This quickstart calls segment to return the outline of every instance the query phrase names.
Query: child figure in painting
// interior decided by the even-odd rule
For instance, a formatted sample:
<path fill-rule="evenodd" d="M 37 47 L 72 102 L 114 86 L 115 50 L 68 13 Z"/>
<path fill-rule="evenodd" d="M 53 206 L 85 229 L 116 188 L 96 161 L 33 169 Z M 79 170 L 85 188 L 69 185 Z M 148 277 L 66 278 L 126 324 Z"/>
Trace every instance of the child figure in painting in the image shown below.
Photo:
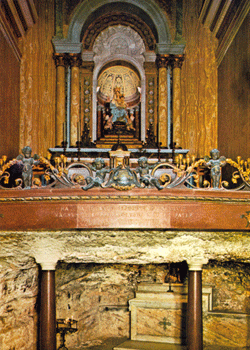
<path fill-rule="evenodd" d="M 219 155 L 219 151 L 216 149 L 214 149 L 210 151 L 210 155 L 211 157 L 209 161 L 208 159 L 210 158 L 206 157 L 204 158 L 207 162 L 206 161 L 205 166 L 209 167 L 211 170 L 210 172 L 212 181 L 212 187 L 215 189 L 219 189 L 220 185 L 221 173 L 221 167 L 225 165 L 226 163 L 226 158 L 223 156 L 220 157 Z"/>

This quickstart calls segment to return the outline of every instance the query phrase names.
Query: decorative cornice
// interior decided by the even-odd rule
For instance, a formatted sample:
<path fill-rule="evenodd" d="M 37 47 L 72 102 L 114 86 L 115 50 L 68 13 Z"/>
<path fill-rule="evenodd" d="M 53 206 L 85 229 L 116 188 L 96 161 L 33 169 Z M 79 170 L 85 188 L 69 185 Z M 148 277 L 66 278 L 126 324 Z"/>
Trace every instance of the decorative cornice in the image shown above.
<path fill-rule="evenodd" d="M 226 53 L 233 41 L 238 31 L 249 12 L 250 8 L 250 4 L 249 0 L 244 0 L 239 2 L 235 1 L 227 0 L 224 1 L 220 0 L 205 0 L 203 3 L 199 18 L 199 19 L 203 25 L 211 30 L 211 31 L 218 40 L 219 44 L 216 52 L 217 64 L 219 66 L 223 59 Z"/>
<path fill-rule="evenodd" d="M 54 37 L 52 40 L 52 43 L 54 47 L 55 53 L 81 53 L 82 49 L 82 43 L 77 42 L 75 43 L 70 41 L 66 39 L 63 39 L 58 37 Z"/>
<path fill-rule="evenodd" d="M 45 196 L 13 197 L 0 197 L 0 203 L 19 202 L 27 203 L 28 202 L 43 202 L 72 201 L 184 201 L 209 202 L 228 203 L 226 204 L 235 203 L 250 203 L 250 198 L 231 198 L 230 196 L 226 197 L 219 197 L 197 196 L 188 196 L 150 195 L 141 195 L 127 194 L 125 195 L 77 195 L 71 196 L 67 195 L 55 196 Z"/>
<path fill-rule="evenodd" d="M 250 10 L 250 1 L 247 0 L 245 3 L 237 8 L 237 11 L 232 21 L 228 27 L 223 38 L 220 42 L 220 43 L 216 52 L 217 60 L 217 65 L 219 66 L 223 59 L 227 51 L 232 43 L 242 24 L 248 14 Z"/>
<path fill-rule="evenodd" d="M 3 6 L 1 2 L 0 5 L 0 32 L 1 30 L 6 40 L 13 52 L 18 62 L 22 61 L 21 60 L 21 52 L 18 45 L 18 38 L 16 34 L 10 24 L 6 17 L 5 11 L 3 10 Z"/>
<path fill-rule="evenodd" d="M 185 45 L 184 43 L 175 43 L 169 44 L 157 43 L 156 46 L 156 50 L 157 54 L 164 55 L 164 54 L 175 55 L 180 55 L 184 53 Z"/>

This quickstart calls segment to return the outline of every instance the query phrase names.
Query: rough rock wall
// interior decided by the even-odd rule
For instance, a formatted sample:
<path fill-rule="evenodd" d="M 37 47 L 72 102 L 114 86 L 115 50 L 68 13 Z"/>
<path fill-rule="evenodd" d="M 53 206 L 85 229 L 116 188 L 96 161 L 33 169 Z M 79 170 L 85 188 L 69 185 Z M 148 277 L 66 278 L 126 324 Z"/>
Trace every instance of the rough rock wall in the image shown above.
<path fill-rule="evenodd" d="M 38 268 L 33 259 L 19 259 L 19 257 L 8 257 L 4 258 L 0 258 L 0 350 L 32 350 L 36 349 L 37 339 L 37 314 L 36 305 L 38 290 Z"/>
<path fill-rule="evenodd" d="M 130 336 L 130 314 L 128 308 L 128 300 L 133 299 L 138 282 L 163 283 L 168 273 L 169 264 L 139 263 L 130 264 L 123 262 L 112 264 L 110 259 L 105 264 L 104 252 L 99 249 L 103 262 L 97 263 L 80 262 L 68 263 L 62 262 L 57 264 L 56 272 L 57 318 L 65 318 L 73 316 L 78 321 L 79 331 L 66 338 L 67 346 L 73 349 L 79 349 L 84 346 L 89 349 L 103 343 L 106 338 L 125 338 Z M 29 251 L 27 243 L 24 238 L 14 234 L 2 235 L 0 255 L 0 350 L 37 350 L 37 317 L 38 311 L 37 304 L 39 288 L 38 283 L 38 266 L 30 256 L 33 252 Z M 204 340 L 208 344 L 216 344 L 219 338 L 221 344 L 235 344 L 244 338 L 244 345 L 248 344 L 250 327 L 245 316 L 237 316 L 238 312 L 249 315 L 250 277 L 250 263 L 235 262 L 224 256 L 224 261 L 212 261 L 203 268 L 203 283 L 213 286 L 213 313 L 206 315 L 204 322 Z M 35 250 L 34 236 L 30 234 L 25 236 Z M 66 259 L 70 260 L 70 253 Z M 222 311 L 227 311 L 223 315 Z M 232 316 L 228 317 L 229 312 Z M 180 246 L 175 249 L 179 250 Z M 40 232 L 40 236 L 44 235 Z"/>
<path fill-rule="evenodd" d="M 67 337 L 67 345 L 73 349 L 84 347 L 98 346 L 107 339 L 113 337 L 120 338 L 130 338 L 130 314 L 128 308 L 128 300 L 133 299 L 135 294 L 137 283 L 143 282 L 154 283 L 163 283 L 169 271 L 169 264 L 156 265 L 98 264 L 63 264 L 58 265 L 56 276 L 57 286 L 57 318 L 64 318 L 73 317 L 78 321 L 79 331 L 75 334 Z M 241 346 L 239 339 L 242 339 L 242 347 L 247 343 L 248 326 L 243 317 L 240 321 L 235 320 L 235 315 L 228 317 L 227 313 L 249 313 L 250 266 L 246 264 L 236 264 L 232 262 L 212 262 L 203 269 L 203 284 L 213 286 L 213 311 L 218 313 L 214 316 L 212 312 L 204 316 L 204 344 Z M 217 314 L 222 311 L 226 311 L 226 313 Z"/>
<path fill-rule="evenodd" d="M 208 266 L 203 269 L 203 283 L 213 286 L 213 310 L 216 311 L 239 312 L 250 314 L 250 264 L 241 264 L 233 262 L 211 262 Z"/>
<path fill-rule="evenodd" d="M 79 331 L 73 335 L 67 337 L 67 346 L 74 348 L 98 345 L 103 339 L 115 337 L 120 338 L 125 337 L 129 338 L 130 334 L 130 314 L 128 308 L 128 301 L 134 297 L 137 283 L 142 281 L 151 283 L 155 282 L 159 283 L 163 282 L 168 270 L 168 264 L 154 265 L 94 264 L 62 264 L 58 266 L 56 273 L 57 295 L 57 318 L 73 318 L 78 320 Z"/>

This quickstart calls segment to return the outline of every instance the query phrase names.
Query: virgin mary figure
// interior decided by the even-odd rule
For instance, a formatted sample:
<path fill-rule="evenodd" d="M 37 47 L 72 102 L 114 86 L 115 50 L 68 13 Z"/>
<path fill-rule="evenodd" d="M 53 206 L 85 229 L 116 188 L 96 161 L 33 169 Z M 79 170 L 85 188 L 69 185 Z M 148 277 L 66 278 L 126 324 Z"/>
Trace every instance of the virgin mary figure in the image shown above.
<path fill-rule="evenodd" d="M 128 121 L 128 116 L 126 108 L 127 106 L 124 96 L 121 94 L 120 90 L 121 89 L 117 87 L 115 88 L 114 89 L 114 95 L 112 100 L 110 103 L 110 108 L 112 116 L 112 123 L 119 121 L 119 122 L 123 122 L 127 123 Z"/>

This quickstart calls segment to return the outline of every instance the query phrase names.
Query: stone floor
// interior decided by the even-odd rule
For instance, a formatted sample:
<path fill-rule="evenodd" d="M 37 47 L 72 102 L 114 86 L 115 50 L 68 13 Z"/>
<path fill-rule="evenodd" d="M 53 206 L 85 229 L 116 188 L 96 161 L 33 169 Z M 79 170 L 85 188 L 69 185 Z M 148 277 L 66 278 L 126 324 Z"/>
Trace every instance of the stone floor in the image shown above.
<path fill-rule="evenodd" d="M 133 341 L 129 340 L 125 342 L 116 347 L 114 347 L 114 350 L 186 350 L 186 347 L 184 346 L 163 343 L 149 342 Z"/>
<path fill-rule="evenodd" d="M 187 350 L 186 346 L 177 345 L 173 344 L 147 342 L 129 341 L 125 341 L 124 343 L 119 345 L 116 347 L 114 347 L 114 350 Z M 231 347 L 213 346 L 204 346 L 204 350 L 244 350 L 247 348 L 235 348 Z"/>
<path fill-rule="evenodd" d="M 125 338 L 107 338 L 109 339 L 102 340 L 102 344 L 98 345 L 81 347 L 81 349 L 74 349 L 77 350 L 132 350 L 184 350 L 188 349 L 184 346 L 162 343 L 143 342 L 133 341 L 128 340 Z M 204 345 L 203 350 L 250 350 L 250 347 L 232 347 Z"/>

